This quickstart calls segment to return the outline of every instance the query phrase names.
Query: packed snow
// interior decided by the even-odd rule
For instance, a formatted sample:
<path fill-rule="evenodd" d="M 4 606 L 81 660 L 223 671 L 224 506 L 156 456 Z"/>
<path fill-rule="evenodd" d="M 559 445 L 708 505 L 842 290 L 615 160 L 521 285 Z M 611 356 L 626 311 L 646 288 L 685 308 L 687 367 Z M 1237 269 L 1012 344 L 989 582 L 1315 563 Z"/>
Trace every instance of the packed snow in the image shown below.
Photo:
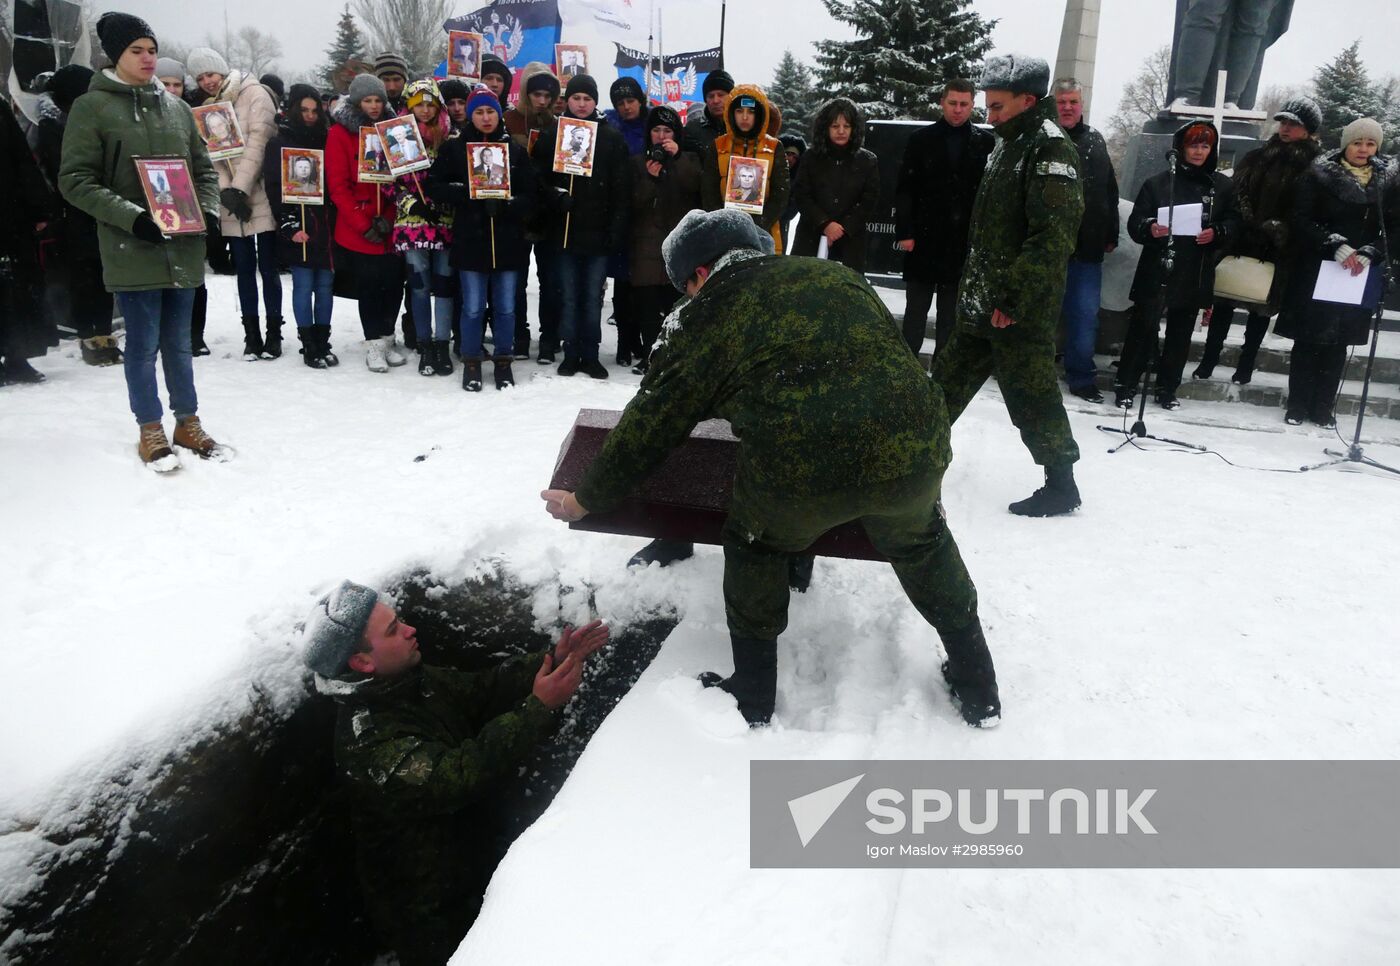
<path fill-rule="evenodd" d="M 693 681 L 698 671 L 730 667 L 720 584 L 722 556 L 716 547 L 668 570 L 626 573 L 623 564 L 640 541 L 569 530 L 546 517 L 538 497 L 578 408 L 623 408 L 639 379 L 615 367 L 606 383 L 517 362 L 519 386 L 504 393 L 465 394 L 458 378 L 423 378 L 410 365 L 385 375 L 366 372 L 353 304 L 337 303 L 334 343 L 343 365 L 325 373 L 301 366 L 294 338 L 279 361 L 246 363 L 231 278 L 212 277 L 208 335 L 214 354 L 195 361 L 201 416 L 236 461 L 214 465 L 183 456 L 184 470 L 161 479 L 139 465 L 121 370 L 82 366 L 72 342 L 36 363 L 50 378 L 41 386 L 0 388 L 0 585 L 7 589 L 6 674 L 0 679 L 0 890 L 20 890 L 27 853 L 15 832 L 62 798 L 99 794 L 104 776 L 141 749 L 171 747 L 235 715 L 252 681 L 289 702 L 301 692 L 294 631 L 316 593 L 343 576 L 376 583 L 417 564 L 458 576 L 496 556 L 527 581 L 593 587 L 602 616 L 621 621 L 664 600 L 684 618 L 656 661 L 600 730 L 546 816 L 515 843 L 454 963 L 1389 963 L 1400 944 L 1395 871 L 755 871 L 748 868 L 748 763 L 753 758 L 1394 758 L 1400 755 L 1395 646 L 1399 479 L 1334 470 L 1299 475 L 1238 467 L 1153 445 L 1108 456 L 1113 439 L 1094 425 L 1123 418 L 1110 409 L 1066 399 L 1084 460 L 1078 465 L 1084 508 L 1068 519 L 1025 520 L 1005 512 L 1040 481 L 992 385 L 954 428 L 954 461 L 943 488 L 947 514 L 974 580 L 998 669 L 1005 721 L 995 732 L 963 726 L 939 685 L 937 638 L 906 602 L 885 565 L 822 558 L 781 642 L 776 726 L 749 733 L 729 698 Z M 1285 429 L 1278 410 L 1192 401 L 1167 415 L 1149 410 L 1150 427 L 1215 449 L 1240 467 L 1291 469 L 1318 460 L 1336 435 L 1314 428 Z M 1367 424 L 1369 453 L 1400 465 L 1400 424 L 1378 419 Z M 542 623 L 578 617 L 585 594 L 536 608 Z"/>

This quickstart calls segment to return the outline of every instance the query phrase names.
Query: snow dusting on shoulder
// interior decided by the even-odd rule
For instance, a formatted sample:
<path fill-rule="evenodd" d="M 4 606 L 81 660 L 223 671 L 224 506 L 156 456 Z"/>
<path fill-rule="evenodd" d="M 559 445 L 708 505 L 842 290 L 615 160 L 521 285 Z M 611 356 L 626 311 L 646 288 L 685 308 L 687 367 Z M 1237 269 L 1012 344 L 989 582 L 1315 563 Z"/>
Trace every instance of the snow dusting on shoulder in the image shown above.
<path fill-rule="evenodd" d="M 1041 131 L 1048 137 L 1064 139 L 1065 134 L 1058 124 L 1046 118 L 1042 123 Z"/>

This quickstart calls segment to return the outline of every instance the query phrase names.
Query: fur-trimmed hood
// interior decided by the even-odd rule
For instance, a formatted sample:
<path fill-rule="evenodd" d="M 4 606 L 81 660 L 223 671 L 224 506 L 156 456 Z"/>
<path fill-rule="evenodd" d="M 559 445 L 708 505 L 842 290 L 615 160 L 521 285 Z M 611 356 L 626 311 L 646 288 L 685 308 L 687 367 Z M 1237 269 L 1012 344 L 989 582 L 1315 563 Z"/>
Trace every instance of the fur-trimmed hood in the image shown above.
<path fill-rule="evenodd" d="M 860 150 L 863 145 L 866 129 L 865 119 L 855 104 L 845 97 L 836 97 L 822 106 L 813 120 L 812 135 L 812 148 L 821 152 L 846 151 L 854 153 Z M 851 139 L 844 148 L 838 148 L 830 142 L 829 127 L 840 114 L 850 119 L 853 129 Z"/>
<path fill-rule="evenodd" d="M 1317 158 L 1312 167 L 1318 182 L 1332 195 L 1340 201 L 1353 204 L 1372 204 L 1377 192 L 1388 189 L 1390 180 L 1395 176 L 1395 169 L 1378 155 L 1368 162 L 1373 172 L 1369 185 L 1364 186 L 1348 172 L 1342 163 L 1344 150 L 1338 149 Z"/>
<path fill-rule="evenodd" d="M 343 127 L 358 139 L 360 127 L 371 126 L 377 122 L 370 119 L 355 105 L 350 104 L 347 99 L 332 115 L 333 121 Z M 387 119 L 391 116 L 387 109 L 381 117 L 381 121 Z"/>
<path fill-rule="evenodd" d="M 773 109 L 763 89 L 756 84 L 743 84 L 735 87 L 731 92 L 725 107 L 724 120 L 726 131 L 734 141 L 752 141 L 761 139 L 764 135 L 769 133 L 768 128 L 773 115 Z M 746 97 L 752 97 L 756 102 L 756 121 L 754 129 L 747 133 L 740 132 L 734 120 L 734 115 L 740 100 Z"/>

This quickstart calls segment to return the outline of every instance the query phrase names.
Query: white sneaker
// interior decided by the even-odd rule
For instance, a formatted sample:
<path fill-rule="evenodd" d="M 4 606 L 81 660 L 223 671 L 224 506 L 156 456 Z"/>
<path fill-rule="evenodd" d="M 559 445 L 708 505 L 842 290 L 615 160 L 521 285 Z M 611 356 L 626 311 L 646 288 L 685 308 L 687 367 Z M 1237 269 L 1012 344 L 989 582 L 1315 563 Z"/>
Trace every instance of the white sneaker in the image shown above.
<path fill-rule="evenodd" d="M 388 372 L 389 364 L 386 359 L 384 339 L 371 339 L 364 342 L 367 350 L 366 363 L 368 369 L 373 372 Z"/>
<path fill-rule="evenodd" d="M 394 336 L 390 335 L 381 338 L 382 348 L 382 357 L 388 366 L 394 367 L 403 366 L 408 362 L 407 358 L 396 345 Z"/>

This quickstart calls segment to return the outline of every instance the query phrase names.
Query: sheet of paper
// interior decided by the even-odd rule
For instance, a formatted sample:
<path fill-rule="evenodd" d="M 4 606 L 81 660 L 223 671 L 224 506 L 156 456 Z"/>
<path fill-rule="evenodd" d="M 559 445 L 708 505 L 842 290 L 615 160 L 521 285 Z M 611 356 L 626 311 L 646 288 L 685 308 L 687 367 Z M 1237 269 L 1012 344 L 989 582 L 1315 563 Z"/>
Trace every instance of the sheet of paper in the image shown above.
<path fill-rule="evenodd" d="M 816 257 L 822 259 L 827 259 L 829 255 L 829 242 L 824 234 L 819 240 L 819 245 Z"/>
<path fill-rule="evenodd" d="M 1189 236 L 1194 237 L 1202 231 L 1203 205 L 1199 203 L 1175 206 L 1170 222 L 1173 236 Z M 1164 226 L 1169 224 L 1169 212 L 1167 207 L 1160 207 L 1157 214 L 1157 222 Z"/>
<path fill-rule="evenodd" d="M 1363 304 L 1368 282 L 1372 268 L 1368 266 L 1361 274 L 1353 276 L 1349 270 L 1333 260 L 1328 260 L 1321 263 L 1313 295 L 1314 300 L 1338 303 L 1358 306 Z"/>

